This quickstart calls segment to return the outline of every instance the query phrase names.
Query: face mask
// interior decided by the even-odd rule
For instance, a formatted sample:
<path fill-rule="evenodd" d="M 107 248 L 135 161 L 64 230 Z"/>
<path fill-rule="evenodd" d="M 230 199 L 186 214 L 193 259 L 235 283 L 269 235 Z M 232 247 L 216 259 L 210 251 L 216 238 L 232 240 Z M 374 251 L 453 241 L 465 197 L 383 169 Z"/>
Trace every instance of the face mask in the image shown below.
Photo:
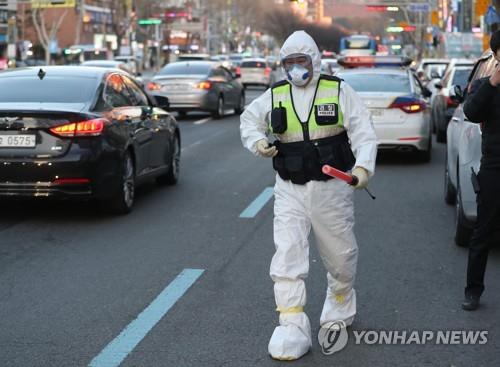
<path fill-rule="evenodd" d="M 295 85 L 300 87 L 306 85 L 309 80 L 310 74 L 308 69 L 302 66 L 296 64 L 287 72 L 287 76 L 289 81 Z"/>

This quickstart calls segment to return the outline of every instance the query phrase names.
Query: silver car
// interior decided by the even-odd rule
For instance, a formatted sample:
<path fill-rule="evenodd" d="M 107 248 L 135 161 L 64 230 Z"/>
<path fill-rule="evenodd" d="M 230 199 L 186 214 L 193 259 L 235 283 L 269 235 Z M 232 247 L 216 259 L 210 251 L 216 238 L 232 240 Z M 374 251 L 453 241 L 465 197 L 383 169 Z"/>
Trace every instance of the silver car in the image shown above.
<path fill-rule="evenodd" d="M 340 70 L 336 75 L 347 82 L 359 95 L 371 113 L 376 134 L 379 140 L 379 150 L 389 150 L 413 152 L 421 161 L 428 162 L 431 158 L 432 146 L 430 122 L 430 111 L 428 100 L 430 93 L 420 82 L 410 69 L 404 69 L 400 67 L 368 67 Z"/>
<path fill-rule="evenodd" d="M 233 74 L 219 63 L 208 61 L 185 61 L 171 63 L 162 68 L 147 85 L 149 92 L 154 95 L 166 96 L 169 100 L 170 106 L 169 110 L 177 111 L 181 117 L 191 111 L 206 111 L 211 113 L 214 118 L 221 118 L 227 109 L 234 109 L 237 114 L 241 113 L 245 106 L 245 91 L 237 76 Z"/>
<path fill-rule="evenodd" d="M 460 104 L 456 109 L 447 127 L 447 146 L 445 172 L 444 187 L 445 202 L 451 205 L 456 204 L 456 216 L 455 243 L 460 246 L 467 246 L 469 242 L 477 215 L 476 195 L 473 189 L 471 178 L 472 172 L 478 173 L 480 166 L 482 137 L 480 124 L 470 122 L 463 112 L 463 105 Z M 491 75 L 495 68 L 496 62 L 491 53 L 486 53 L 475 64 L 469 79 L 469 85 L 476 80 Z M 451 97 L 462 103 L 464 97 L 460 95 L 460 90 L 454 89 Z"/>

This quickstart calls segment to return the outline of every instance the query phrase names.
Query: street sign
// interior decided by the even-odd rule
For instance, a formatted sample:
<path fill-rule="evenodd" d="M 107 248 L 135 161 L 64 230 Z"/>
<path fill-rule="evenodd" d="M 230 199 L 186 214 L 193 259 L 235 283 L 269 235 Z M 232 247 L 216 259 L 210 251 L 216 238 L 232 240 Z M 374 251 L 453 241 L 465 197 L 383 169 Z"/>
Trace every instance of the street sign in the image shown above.
<path fill-rule="evenodd" d="M 407 8 L 408 8 L 409 11 L 414 12 L 428 12 L 432 9 L 431 8 L 430 4 L 426 3 L 410 3 Z"/>
<path fill-rule="evenodd" d="M 74 8 L 76 5 L 76 0 L 31 0 L 31 4 L 32 8 Z"/>
<path fill-rule="evenodd" d="M 157 25 L 162 24 L 162 23 L 161 19 L 156 19 L 150 18 L 152 19 L 139 19 L 138 22 L 139 25 Z"/>

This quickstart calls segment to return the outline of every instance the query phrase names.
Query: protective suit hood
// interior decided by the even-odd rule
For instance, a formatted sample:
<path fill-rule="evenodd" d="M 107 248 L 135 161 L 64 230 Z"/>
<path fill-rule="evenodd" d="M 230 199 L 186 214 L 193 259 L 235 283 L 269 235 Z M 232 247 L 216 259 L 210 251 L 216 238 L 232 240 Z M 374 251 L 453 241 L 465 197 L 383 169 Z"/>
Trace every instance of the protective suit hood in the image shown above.
<path fill-rule="evenodd" d="M 316 43 L 311 36 L 304 31 L 296 31 L 287 38 L 280 51 L 280 58 L 281 60 L 290 55 L 298 53 L 306 54 L 310 56 L 312 60 L 313 72 L 313 77 L 309 85 L 315 84 L 319 78 L 321 70 L 321 59 L 320 52 Z"/>

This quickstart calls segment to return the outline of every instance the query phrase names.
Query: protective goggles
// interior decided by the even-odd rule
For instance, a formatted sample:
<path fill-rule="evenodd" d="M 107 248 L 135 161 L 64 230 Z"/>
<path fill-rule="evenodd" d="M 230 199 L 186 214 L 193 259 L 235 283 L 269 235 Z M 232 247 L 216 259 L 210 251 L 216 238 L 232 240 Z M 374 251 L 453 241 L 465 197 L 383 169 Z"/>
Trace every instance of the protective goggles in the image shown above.
<path fill-rule="evenodd" d="M 309 55 L 297 53 L 298 54 L 293 54 L 289 55 L 282 59 L 282 65 L 285 71 L 289 72 L 294 65 L 299 65 L 309 69 L 312 64 L 312 60 L 310 56 Z"/>

